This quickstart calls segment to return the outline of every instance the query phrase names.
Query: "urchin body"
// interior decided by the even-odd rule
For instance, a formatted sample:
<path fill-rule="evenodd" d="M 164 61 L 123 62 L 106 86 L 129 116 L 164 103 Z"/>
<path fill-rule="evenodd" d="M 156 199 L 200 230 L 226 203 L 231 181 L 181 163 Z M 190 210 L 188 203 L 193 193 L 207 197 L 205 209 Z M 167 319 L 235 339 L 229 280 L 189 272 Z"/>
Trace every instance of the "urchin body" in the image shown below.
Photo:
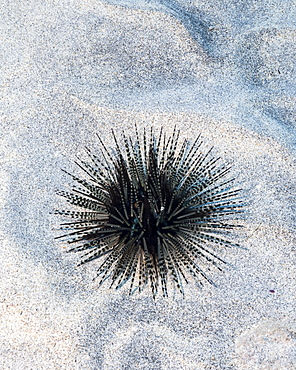
<path fill-rule="evenodd" d="M 188 272 L 198 279 L 201 277 L 212 283 L 202 267 L 212 264 L 219 268 L 219 263 L 225 263 L 217 254 L 217 250 L 224 245 L 232 245 L 224 236 L 234 226 L 229 220 L 241 211 L 242 205 L 238 195 L 240 190 L 232 187 L 233 179 L 228 178 L 230 167 L 218 164 L 220 158 L 211 158 L 210 152 L 201 153 L 199 137 L 192 145 L 185 141 L 179 145 L 179 133 L 175 131 L 169 139 L 161 132 L 157 139 L 152 132 L 147 136 L 145 130 L 141 141 L 137 132 L 134 142 L 123 134 L 123 149 L 121 149 L 114 135 L 116 145 L 114 154 L 108 151 L 101 140 L 100 158 L 88 151 L 92 164 L 82 162 L 78 165 L 88 174 L 89 181 L 70 175 L 81 186 L 73 188 L 73 192 L 58 192 L 73 205 L 83 208 L 83 211 L 55 211 L 75 220 L 62 224 L 62 230 L 73 230 L 65 236 L 70 238 L 68 243 L 79 243 L 68 251 L 84 252 L 81 264 L 100 258 L 105 258 L 97 270 L 101 277 L 100 284 L 111 275 L 112 285 L 116 282 L 117 289 L 130 279 L 130 293 L 135 289 L 141 290 L 149 281 L 154 297 L 161 285 L 163 295 L 167 296 L 167 284 L 169 278 L 184 295 L 182 281 L 187 282 L 186 276 Z"/>

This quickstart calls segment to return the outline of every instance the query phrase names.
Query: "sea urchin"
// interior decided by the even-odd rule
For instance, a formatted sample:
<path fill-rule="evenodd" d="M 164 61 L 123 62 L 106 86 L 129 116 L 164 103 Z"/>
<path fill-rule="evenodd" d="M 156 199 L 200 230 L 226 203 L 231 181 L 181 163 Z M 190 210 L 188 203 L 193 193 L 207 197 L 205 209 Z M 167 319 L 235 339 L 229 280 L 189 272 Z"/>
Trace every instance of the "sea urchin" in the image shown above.
<path fill-rule="evenodd" d="M 79 161 L 78 166 L 88 175 L 88 179 L 82 179 L 69 174 L 78 185 L 73 187 L 72 192 L 59 191 L 58 194 L 66 198 L 68 202 L 80 208 L 71 211 L 65 210 L 54 212 L 68 218 L 72 218 L 71 222 L 61 224 L 61 230 L 67 230 L 66 238 L 73 246 L 68 252 L 83 252 L 81 264 L 104 257 L 97 274 L 100 278 L 99 286 L 110 276 L 117 289 L 130 280 L 130 294 L 135 290 L 141 291 L 149 281 L 154 298 L 161 286 L 163 296 L 167 296 L 167 281 L 174 282 L 179 291 L 184 295 L 182 281 L 187 282 L 186 272 L 198 279 L 203 278 L 213 283 L 204 270 L 213 264 L 219 269 L 221 264 L 225 263 L 216 253 L 223 246 L 236 245 L 225 239 L 225 235 L 236 225 L 229 221 L 242 211 L 242 203 L 238 194 L 240 190 L 233 188 L 233 179 L 228 177 L 230 167 L 219 163 L 219 158 L 213 158 L 210 154 L 211 150 L 205 153 L 200 150 L 201 143 L 199 136 L 191 145 L 186 139 L 180 144 L 179 133 L 176 129 L 169 138 L 161 131 L 157 139 L 152 130 L 149 135 L 144 131 L 142 140 L 135 128 L 135 140 L 123 134 L 120 144 L 114 133 L 115 149 L 109 152 L 100 138 L 101 149 L 99 154 L 95 155 L 87 148 L 90 162 Z"/>

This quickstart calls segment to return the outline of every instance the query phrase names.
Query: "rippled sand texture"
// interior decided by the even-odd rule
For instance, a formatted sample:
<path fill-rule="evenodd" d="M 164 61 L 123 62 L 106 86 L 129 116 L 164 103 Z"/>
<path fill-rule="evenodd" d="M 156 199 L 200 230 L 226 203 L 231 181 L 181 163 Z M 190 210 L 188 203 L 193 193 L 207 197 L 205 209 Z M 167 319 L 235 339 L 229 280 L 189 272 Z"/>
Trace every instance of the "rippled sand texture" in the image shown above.
<path fill-rule="evenodd" d="M 0 259 L 1 263 L 0 298 L 0 368 L 8 369 L 257 369 L 291 370 L 296 368 L 295 268 L 296 150 L 295 91 L 296 30 L 295 25 L 296 7 L 293 1 L 198 0 L 192 1 L 96 0 L 4 1 L 0 5 L 1 38 L 0 207 Z M 96 262 L 76 269 L 79 256 L 66 254 L 62 244 L 54 239 L 59 220 L 49 212 L 64 205 L 55 195 L 55 189 L 62 189 L 70 180 L 60 169 L 82 174 L 74 163 L 76 157 L 85 158 L 85 145 L 95 150 L 98 144 L 96 132 L 108 146 L 113 146 L 111 128 L 118 134 L 123 129 L 133 136 L 135 123 L 141 129 L 152 126 L 158 131 L 162 125 L 169 135 L 177 124 L 182 136 L 193 140 L 201 132 L 205 147 L 215 146 L 214 153 L 232 164 L 237 180 L 250 204 L 243 221 L 244 227 L 236 239 L 245 249 L 229 249 L 220 253 L 232 266 L 223 273 L 214 270 L 211 275 L 218 287 L 206 285 L 201 290 L 192 280 L 187 287 L 185 300 L 172 290 L 169 299 L 158 297 L 154 303 L 147 288 L 144 294 L 129 296 L 124 288 L 115 292 L 105 284 L 99 290 L 95 280 Z"/>

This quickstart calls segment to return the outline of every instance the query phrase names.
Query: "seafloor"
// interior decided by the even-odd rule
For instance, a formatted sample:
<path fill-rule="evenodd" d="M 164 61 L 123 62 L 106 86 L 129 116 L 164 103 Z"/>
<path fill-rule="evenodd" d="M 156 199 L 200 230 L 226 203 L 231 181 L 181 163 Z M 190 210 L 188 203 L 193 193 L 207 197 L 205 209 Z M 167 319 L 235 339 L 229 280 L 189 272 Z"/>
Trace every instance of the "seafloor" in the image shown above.
<path fill-rule="evenodd" d="M 0 4 L 1 88 L 0 159 L 0 255 L 0 369 L 66 369 L 177 369 L 212 369 L 291 370 L 296 368 L 295 266 L 296 180 L 296 6 L 294 0 L 112 0 L 108 1 L 88 0 L 2 0 Z M 70 180 L 60 169 L 77 172 L 74 160 L 85 156 L 85 145 L 95 150 L 98 145 L 97 133 L 108 146 L 112 146 L 111 128 L 117 133 L 124 129 L 133 136 L 135 123 L 139 130 L 153 126 L 156 132 L 162 127 L 170 135 L 175 124 L 183 136 L 193 141 L 200 132 L 206 147 L 214 146 L 215 153 L 232 165 L 234 174 L 249 204 L 237 240 L 245 249 L 232 248 L 222 253 L 231 266 L 223 273 L 214 270 L 211 276 L 217 286 L 206 285 L 201 289 L 191 280 L 184 299 L 172 289 L 168 300 L 158 296 L 154 303 L 148 289 L 141 295 L 128 296 L 125 287 L 115 292 L 106 284 L 99 289 L 95 280 L 96 262 L 77 268 L 78 256 L 65 253 L 62 244 L 54 239 L 59 220 L 49 212 L 62 205 L 54 190 L 63 188 Z"/>

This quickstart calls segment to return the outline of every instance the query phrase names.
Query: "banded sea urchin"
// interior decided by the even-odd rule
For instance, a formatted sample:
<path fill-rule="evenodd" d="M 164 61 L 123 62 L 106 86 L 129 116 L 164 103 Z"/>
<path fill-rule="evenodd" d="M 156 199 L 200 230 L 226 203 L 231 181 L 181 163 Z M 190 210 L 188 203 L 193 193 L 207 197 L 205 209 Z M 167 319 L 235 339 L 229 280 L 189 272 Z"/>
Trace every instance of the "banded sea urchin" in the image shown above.
<path fill-rule="evenodd" d="M 64 210 L 54 212 L 73 221 L 61 224 L 61 230 L 67 230 L 67 235 L 60 236 L 67 239 L 69 244 L 76 244 L 68 252 L 84 252 L 79 265 L 100 258 L 105 257 L 98 269 L 99 286 L 110 276 L 117 289 L 130 280 L 130 294 L 135 290 L 142 291 L 144 286 L 150 281 L 153 298 L 161 285 L 163 296 L 167 296 L 167 284 L 169 280 L 175 284 L 180 292 L 184 295 L 182 281 L 187 282 L 186 272 L 199 279 L 213 283 L 203 269 L 213 264 L 219 269 L 224 262 L 216 253 L 223 246 L 237 245 L 225 240 L 225 235 L 236 225 L 231 222 L 242 209 L 242 202 L 239 196 L 240 189 L 233 188 L 233 178 L 227 178 L 231 167 L 219 163 L 220 158 L 213 158 L 210 154 L 211 150 L 204 153 L 200 150 L 201 142 L 199 137 L 191 144 L 186 140 L 180 143 L 180 133 L 175 128 L 172 136 L 166 137 L 162 130 L 157 139 L 152 130 L 149 135 L 144 131 L 141 141 L 136 127 L 134 140 L 122 133 L 122 146 L 118 141 L 114 133 L 115 153 L 109 152 L 98 135 L 101 146 L 100 154 L 96 155 L 86 148 L 91 163 L 81 162 L 76 164 L 89 176 L 87 180 L 69 174 L 79 186 L 73 187 L 72 192 L 59 191 L 58 194 L 66 198 L 69 203 L 80 208 L 72 211 Z"/>

